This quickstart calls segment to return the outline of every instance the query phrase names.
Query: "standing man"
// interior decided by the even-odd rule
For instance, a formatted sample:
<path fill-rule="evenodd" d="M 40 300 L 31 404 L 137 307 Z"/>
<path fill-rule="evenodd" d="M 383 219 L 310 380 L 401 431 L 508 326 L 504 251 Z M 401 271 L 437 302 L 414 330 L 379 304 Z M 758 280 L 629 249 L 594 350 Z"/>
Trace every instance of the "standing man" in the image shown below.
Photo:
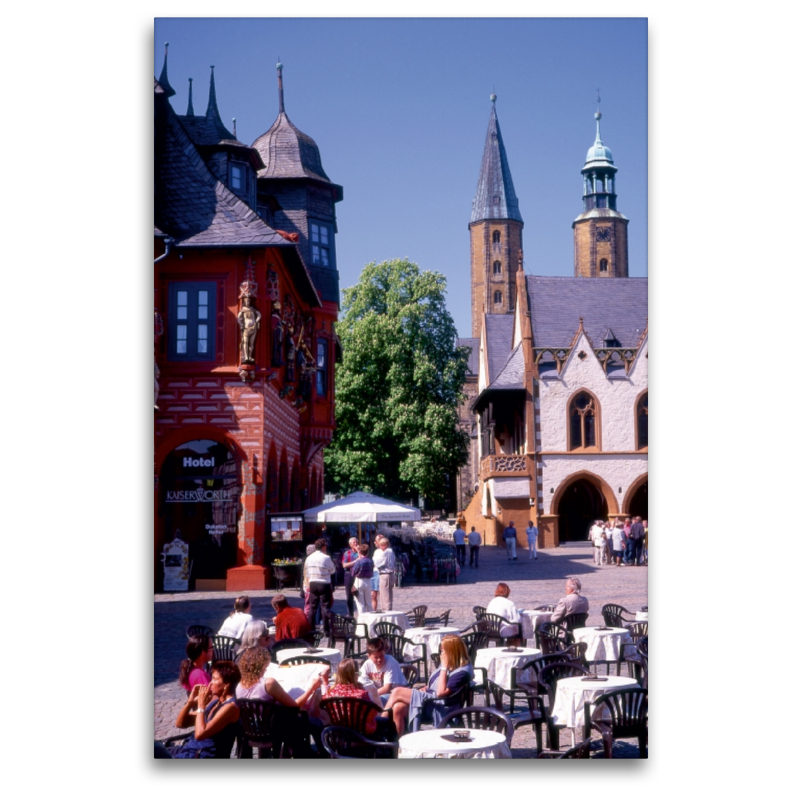
<path fill-rule="evenodd" d="M 641 516 L 636 516 L 631 527 L 629 535 L 633 542 L 631 565 L 641 565 L 645 532 Z"/>
<path fill-rule="evenodd" d="M 538 536 L 538 529 L 534 524 L 534 520 L 529 520 L 529 526 L 526 530 L 529 554 L 529 560 L 532 558 L 537 561 L 538 559 L 536 548 Z"/>
<path fill-rule="evenodd" d="M 349 540 L 349 550 L 345 552 L 342 558 L 342 563 L 344 571 L 344 584 L 348 614 L 354 617 L 355 603 L 354 580 L 352 570 L 353 565 L 360 555 L 359 550 L 359 544 L 357 538 L 351 537 Z"/>
<path fill-rule="evenodd" d="M 632 527 L 631 518 L 627 517 L 623 529 L 625 540 L 625 550 L 623 558 L 623 564 L 628 565 L 632 562 L 633 548 L 633 541 L 630 535 L 631 525 Z"/>
<path fill-rule="evenodd" d="M 309 621 L 312 625 L 315 617 L 317 608 L 321 608 L 323 627 L 324 633 L 329 634 L 329 616 L 333 601 L 332 577 L 335 573 L 335 567 L 331 558 L 326 554 L 327 544 L 324 538 L 318 538 L 314 544 L 315 552 L 306 559 L 305 566 L 305 575 L 308 582 L 309 608 Z"/>
<path fill-rule="evenodd" d="M 504 531 L 503 538 L 505 540 L 507 549 L 508 560 L 517 560 L 516 549 L 516 539 L 517 533 L 514 525 L 514 521 L 512 520 Z"/>
<path fill-rule="evenodd" d="M 473 566 L 473 556 L 474 558 L 474 566 L 477 570 L 479 566 L 479 551 L 482 540 L 480 533 L 477 532 L 474 526 L 472 526 L 471 531 L 468 536 L 468 540 L 470 548 L 470 566 Z"/>
<path fill-rule="evenodd" d="M 604 526 L 597 520 L 590 530 L 590 537 L 592 540 L 594 551 L 594 564 L 598 566 L 602 566 L 606 540 L 604 534 Z"/>
<path fill-rule="evenodd" d="M 457 559 L 461 567 L 465 566 L 466 554 L 466 533 L 461 526 L 459 522 L 454 533 L 454 540 L 456 547 L 456 551 Z"/>
<path fill-rule="evenodd" d="M 395 575 L 396 559 L 389 542 L 388 538 L 382 536 L 378 541 L 378 548 L 373 555 L 373 563 L 379 575 L 380 606 L 382 611 L 391 611 L 393 604 L 393 587 Z"/>

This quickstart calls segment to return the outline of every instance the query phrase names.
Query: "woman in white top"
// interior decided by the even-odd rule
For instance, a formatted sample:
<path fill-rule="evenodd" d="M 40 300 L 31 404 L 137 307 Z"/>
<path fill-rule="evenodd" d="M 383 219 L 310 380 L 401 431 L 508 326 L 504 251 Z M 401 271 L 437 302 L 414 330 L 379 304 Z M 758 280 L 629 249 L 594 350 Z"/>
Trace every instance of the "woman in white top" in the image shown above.
<path fill-rule="evenodd" d="M 508 599 L 510 592 L 509 586 L 502 582 L 497 585 L 494 598 L 489 603 L 485 612 L 500 616 L 512 623 L 518 623 L 520 620 L 520 615 L 514 603 Z M 504 637 L 512 636 L 519 631 L 518 625 L 505 625 L 501 627 L 500 635 Z M 509 642 L 516 644 L 520 640 L 516 639 Z"/>
<path fill-rule="evenodd" d="M 251 606 L 248 596 L 241 596 L 236 598 L 234 605 L 234 610 L 223 624 L 217 635 L 231 637 L 240 641 L 245 627 L 253 618 L 249 612 Z"/>

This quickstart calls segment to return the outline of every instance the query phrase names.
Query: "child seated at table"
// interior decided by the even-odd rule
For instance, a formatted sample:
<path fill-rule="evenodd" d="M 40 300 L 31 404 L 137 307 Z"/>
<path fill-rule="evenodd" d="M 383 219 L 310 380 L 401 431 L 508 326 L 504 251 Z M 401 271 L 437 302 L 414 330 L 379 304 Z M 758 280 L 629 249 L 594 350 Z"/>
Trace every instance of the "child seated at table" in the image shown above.
<path fill-rule="evenodd" d="M 392 689 L 396 687 L 404 687 L 408 685 L 400 665 L 394 657 L 386 653 L 386 644 L 382 638 L 372 638 L 367 641 L 367 650 L 368 658 L 361 667 L 360 674 L 362 681 L 367 680 L 371 681 L 384 704 L 387 700 Z"/>

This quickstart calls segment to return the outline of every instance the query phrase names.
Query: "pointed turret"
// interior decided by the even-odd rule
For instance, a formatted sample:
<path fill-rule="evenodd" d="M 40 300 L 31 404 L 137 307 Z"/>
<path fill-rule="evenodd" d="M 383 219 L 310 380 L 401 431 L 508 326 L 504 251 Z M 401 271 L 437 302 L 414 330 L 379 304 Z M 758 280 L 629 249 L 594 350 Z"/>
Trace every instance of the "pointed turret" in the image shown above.
<path fill-rule="evenodd" d="M 193 80 L 190 76 L 189 80 L 189 90 L 188 103 L 186 115 L 189 116 L 194 116 L 193 101 L 193 97 L 192 86 Z"/>
<path fill-rule="evenodd" d="M 170 86 L 168 78 L 168 68 L 167 64 L 168 60 L 168 51 L 169 43 L 165 42 L 164 60 L 162 70 L 160 75 L 158 81 L 164 92 L 167 97 L 170 97 L 176 94 L 175 90 Z"/>
<path fill-rule="evenodd" d="M 492 93 L 490 97 L 492 105 L 477 188 L 470 223 L 493 219 L 507 219 L 522 222 L 522 220 L 496 112 L 496 94 Z"/>

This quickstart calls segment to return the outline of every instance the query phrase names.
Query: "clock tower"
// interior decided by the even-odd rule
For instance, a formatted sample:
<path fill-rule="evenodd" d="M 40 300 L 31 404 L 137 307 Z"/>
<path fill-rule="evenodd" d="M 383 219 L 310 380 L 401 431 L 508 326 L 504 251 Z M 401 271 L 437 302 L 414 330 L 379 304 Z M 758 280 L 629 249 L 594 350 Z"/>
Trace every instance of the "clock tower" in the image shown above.
<path fill-rule="evenodd" d="M 573 221 L 574 241 L 574 277 L 628 277 L 628 255 L 627 232 L 628 219 L 616 210 L 615 176 L 617 172 L 610 149 L 602 143 L 600 131 L 601 112 L 595 112 L 596 127 L 596 140 L 588 151 L 585 165 L 581 171 L 583 176 L 583 213 Z"/>

